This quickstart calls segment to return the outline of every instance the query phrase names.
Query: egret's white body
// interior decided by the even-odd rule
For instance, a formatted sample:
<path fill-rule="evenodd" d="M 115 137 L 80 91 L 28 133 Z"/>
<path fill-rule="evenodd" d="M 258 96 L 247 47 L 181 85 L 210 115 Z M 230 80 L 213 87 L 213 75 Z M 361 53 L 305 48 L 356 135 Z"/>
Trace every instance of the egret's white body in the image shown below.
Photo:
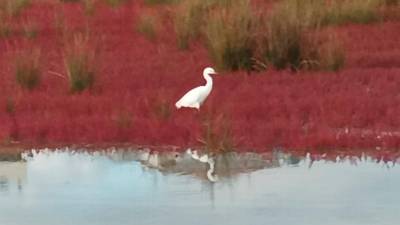
<path fill-rule="evenodd" d="M 209 164 L 209 168 L 207 172 L 207 178 L 212 182 L 216 182 L 219 180 L 218 176 L 214 173 L 215 167 L 215 161 L 213 157 L 209 157 L 207 154 L 200 156 L 198 154 L 196 150 L 192 151 L 191 149 L 188 149 L 187 152 L 192 158 L 199 161 L 203 163 L 207 163 Z"/>
<path fill-rule="evenodd" d="M 203 76 L 206 81 L 206 83 L 204 86 L 200 86 L 193 89 L 189 91 L 179 100 L 175 104 L 178 109 L 182 107 L 186 107 L 200 109 L 200 107 L 210 93 L 212 89 L 213 81 L 211 76 L 209 75 L 213 74 L 217 74 L 216 73 L 213 68 L 209 67 L 206 67 L 203 72 Z"/>

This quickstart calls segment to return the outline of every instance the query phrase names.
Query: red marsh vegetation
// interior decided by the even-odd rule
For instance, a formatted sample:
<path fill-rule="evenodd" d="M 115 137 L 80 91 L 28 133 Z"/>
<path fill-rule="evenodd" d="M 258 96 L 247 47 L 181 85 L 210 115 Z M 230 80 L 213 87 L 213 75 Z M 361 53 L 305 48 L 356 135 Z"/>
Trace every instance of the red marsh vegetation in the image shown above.
<path fill-rule="evenodd" d="M 41 0 L 33 1 L 23 0 L 13 1 L 1 0 L 0 6 L 0 142 L 5 145 L 11 143 L 47 144 L 124 143 L 143 145 L 205 146 L 211 149 L 231 149 L 265 151 L 277 147 L 297 149 L 334 149 L 374 148 L 400 149 L 400 26 L 398 1 L 373 1 L 376 5 L 354 11 L 358 1 L 327 1 L 311 10 L 302 5 L 293 6 L 303 1 L 255 1 L 239 8 L 252 9 L 246 12 L 228 5 L 235 1 L 220 1 L 228 6 L 222 6 L 207 0 L 208 5 L 196 4 L 196 0 L 177 1 L 147 0 L 127 1 L 115 0 Z M 190 109 L 176 110 L 173 104 L 189 89 L 204 83 L 201 73 L 205 66 L 215 66 L 221 75 L 214 77 L 213 91 L 199 112 Z M 322 16 L 318 7 L 329 7 Z M 341 5 L 335 2 L 352 2 L 353 6 Z M 241 21 L 234 20 L 238 14 Z"/>

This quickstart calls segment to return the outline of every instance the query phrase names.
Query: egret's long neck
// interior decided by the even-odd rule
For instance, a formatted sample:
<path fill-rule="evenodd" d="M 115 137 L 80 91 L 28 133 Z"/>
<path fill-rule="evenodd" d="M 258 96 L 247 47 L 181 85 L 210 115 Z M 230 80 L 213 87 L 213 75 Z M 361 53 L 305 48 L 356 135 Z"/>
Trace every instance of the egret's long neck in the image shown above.
<path fill-rule="evenodd" d="M 205 87 L 211 90 L 213 84 L 212 77 L 207 73 L 203 73 L 203 76 L 206 81 L 206 83 Z"/>

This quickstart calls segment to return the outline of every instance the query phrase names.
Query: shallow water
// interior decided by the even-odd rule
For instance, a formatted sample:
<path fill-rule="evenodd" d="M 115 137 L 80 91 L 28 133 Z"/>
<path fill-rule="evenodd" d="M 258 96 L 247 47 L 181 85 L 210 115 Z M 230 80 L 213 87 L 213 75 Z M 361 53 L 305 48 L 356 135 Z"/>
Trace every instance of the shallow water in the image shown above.
<path fill-rule="evenodd" d="M 151 168 L 144 162 L 139 162 L 138 155 L 111 154 L 97 153 L 93 154 L 62 152 L 36 154 L 25 162 L 0 162 L 0 225 L 102 224 L 106 225 L 115 224 L 202 224 L 338 224 L 372 224 L 389 225 L 399 224 L 400 200 L 399 190 L 400 184 L 400 167 L 377 162 L 367 157 L 357 161 L 346 159 L 340 162 L 314 161 L 311 167 L 309 158 L 293 159 L 290 155 L 276 154 L 270 157 L 263 157 L 265 164 L 256 163 L 257 168 L 235 170 L 234 166 L 219 166 L 220 182 L 212 183 L 202 176 L 207 168 L 200 163 L 197 167 L 188 167 L 184 164 L 161 168 Z M 239 159 L 233 163 L 238 164 L 247 157 L 235 157 Z M 231 168 L 235 172 L 229 173 L 222 168 Z M 246 162 L 245 166 L 252 167 L 253 163 Z M 253 160 L 255 155 L 249 155 Z"/>

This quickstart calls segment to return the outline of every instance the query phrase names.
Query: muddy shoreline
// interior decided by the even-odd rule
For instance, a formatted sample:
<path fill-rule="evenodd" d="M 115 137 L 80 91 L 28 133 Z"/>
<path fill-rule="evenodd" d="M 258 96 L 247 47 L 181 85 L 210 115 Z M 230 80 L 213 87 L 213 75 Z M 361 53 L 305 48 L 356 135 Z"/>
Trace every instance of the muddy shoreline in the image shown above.
<path fill-rule="evenodd" d="M 22 160 L 21 153 L 29 151 L 33 149 L 40 150 L 47 149 L 51 151 L 58 149 L 80 151 L 84 152 L 107 151 L 117 150 L 118 151 L 127 151 L 148 150 L 151 152 L 185 152 L 190 147 L 184 146 L 180 146 L 166 145 L 162 146 L 150 145 L 137 145 L 130 143 L 107 143 L 85 144 L 73 144 L 69 143 L 49 144 L 10 143 L 6 144 L 0 144 L 0 161 L 18 161 Z M 252 149 L 234 149 L 231 151 L 240 153 L 245 152 L 250 152 L 260 154 L 269 154 L 277 150 L 289 153 L 298 156 L 304 156 L 308 153 L 317 160 L 320 159 L 333 160 L 338 157 L 352 156 L 359 157 L 364 154 L 368 155 L 378 160 L 397 162 L 400 157 L 400 149 L 368 148 L 356 148 L 352 149 L 346 148 L 341 149 L 327 148 L 309 149 L 311 148 L 303 149 L 285 149 L 277 147 L 278 148 Z M 191 146 L 190 148 L 195 149 L 204 150 L 204 146 Z"/>

